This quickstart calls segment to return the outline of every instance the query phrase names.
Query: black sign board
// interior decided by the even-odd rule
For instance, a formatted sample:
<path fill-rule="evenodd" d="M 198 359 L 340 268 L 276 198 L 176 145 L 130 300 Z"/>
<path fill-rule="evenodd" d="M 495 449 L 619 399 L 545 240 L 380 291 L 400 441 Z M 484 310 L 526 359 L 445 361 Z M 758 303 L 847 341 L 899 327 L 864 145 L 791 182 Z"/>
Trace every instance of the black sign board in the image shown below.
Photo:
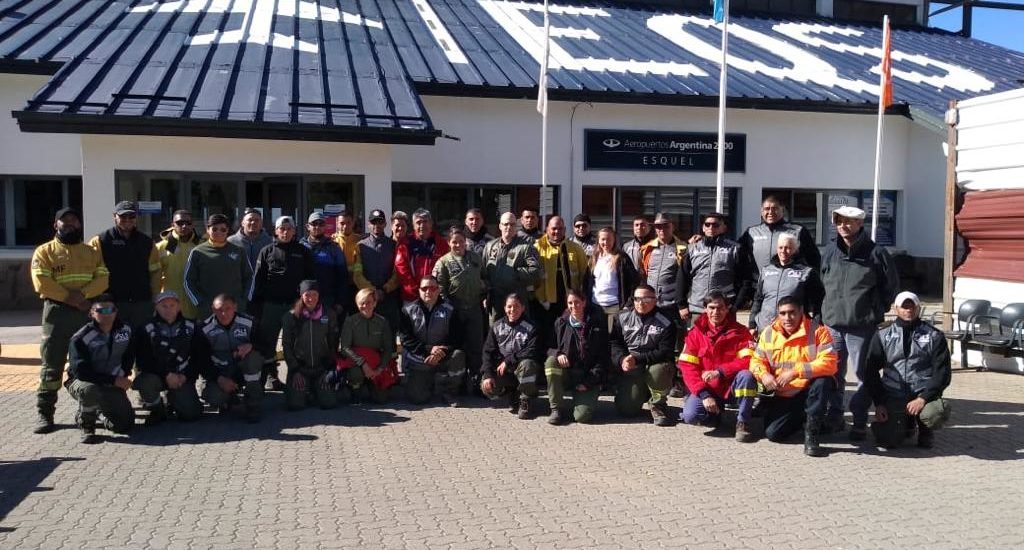
<path fill-rule="evenodd" d="M 588 170 L 669 171 L 715 172 L 717 168 L 717 134 L 711 133 L 632 131 L 586 129 L 585 137 L 584 168 Z M 725 136 L 725 172 L 745 172 L 745 134 L 727 134 Z"/>

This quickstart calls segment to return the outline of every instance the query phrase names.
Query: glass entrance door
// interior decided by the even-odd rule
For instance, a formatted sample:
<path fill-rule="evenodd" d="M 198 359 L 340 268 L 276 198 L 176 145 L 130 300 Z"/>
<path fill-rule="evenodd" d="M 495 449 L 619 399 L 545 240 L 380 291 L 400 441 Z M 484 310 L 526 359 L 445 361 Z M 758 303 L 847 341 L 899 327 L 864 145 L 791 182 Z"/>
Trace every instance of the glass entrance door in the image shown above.
<path fill-rule="evenodd" d="M 290 216 L 296 220 L 296 225 L 301 227 L 304 220 L 299 220 L 300 194 L 300 178 L 292 176 L 270 176 L 258 178 L 247 178 L 245 182 L 245 207 L 259 208 L 263 213 L 265 229 L 272 234 L 275 220 L 282 216 Z"/>

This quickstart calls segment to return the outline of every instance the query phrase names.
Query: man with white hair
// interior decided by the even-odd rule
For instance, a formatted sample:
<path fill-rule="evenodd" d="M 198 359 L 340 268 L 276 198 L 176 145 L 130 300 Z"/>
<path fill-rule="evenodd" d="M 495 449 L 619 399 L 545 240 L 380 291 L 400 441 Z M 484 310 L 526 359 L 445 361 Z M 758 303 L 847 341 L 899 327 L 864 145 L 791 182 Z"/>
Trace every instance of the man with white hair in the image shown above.
<path fill-rule="evenodd" d="M 777 239 L 776 251 L 769 264 L 763 270 L 755 291 L 748 324 L 749 329 L 760 331 L 771 325 L 776 317 L 775 313 L 779 299 L 786 296 L 793 296 L 802 304 L 804 313 L 813 318 L 820 314 L 824 290 L 819 276 L 816 271 L 805 263 L 799 253 L 799 240 L 793 233 L 780 232 Z"/>
<path fill-rule="evenodd" d="M 831 213 L 838 237 L 826 248 L 822 258 L 821 275 L 826 294 L 822 306 L 822 320 L 831 331 L 839 361 L 838 382 L 840 390 L 844 387 L 847 368 L 852 367 L 860 382 L 848 405 L 854 418 L 849 439 L 856 441 L 865 439 L 870 398 L 864 385 L 864 360 L 869 342 L 875 334 L 897 291 L 899 280 L 893 260 L 887 251 L 873 241 L 864 229 L 865 210 L 850 206 L 842 206 Z M 827 428 L 834 432 L 844 429 L 843 410 L 843 391 L 835 391 L 831 398 L 827 414 Z"/>
<path fill-rule="evenodd" d="M 865 365 L 866 383 L 876 407 L 875 421 L 872 426 L 877 445 L 889 448 L 899 446 L 903 440 L 917 430 L 917 446 L 931 448 L 934 442 L 934 430 L 940 428 L 950 417 L 950 407 L 941 395 L 951 382 L 951 364 L 949 351 L 943 333 L 920 318 L 921 311 L 920 300 L 916 294 L 905 291 L 897 295 L 894 304 L 897 316 L 894 323 L 876 333 L 869 345 Z"/>

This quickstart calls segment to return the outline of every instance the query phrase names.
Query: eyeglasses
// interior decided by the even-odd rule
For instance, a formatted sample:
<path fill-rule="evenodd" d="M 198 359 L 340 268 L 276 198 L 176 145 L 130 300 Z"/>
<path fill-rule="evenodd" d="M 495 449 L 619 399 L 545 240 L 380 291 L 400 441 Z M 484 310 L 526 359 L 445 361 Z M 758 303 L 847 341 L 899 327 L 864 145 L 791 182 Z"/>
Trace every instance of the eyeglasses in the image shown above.
<path fill-rule="evenodd" d="M 720 222 L 704 222 L 703 226 L 706 228 L 713 228 L 718 227 L 722 225 Z"/>
<path fill-rule="evenodd" d="M 651 296 L 645 296 L 641 297 L 633 297 L 632 300 L 637 303 L 648 303 L 653 302 L 657 299 L 656 298 Z"/>
<path fill-rule="evenodd" d="M 174 224 L 175 225 L 180 227 L 193 225 L 193 222 L 190 220 L 178 220 L 173 222 Z"/>
<path fill-rule="evenodd" d="M 114 314 L 117 310 L 115 306 L 103 306 L 101 307 L 95 307 L 94 310 L 97 314 Z"/>
<path fill-rule="evenodd" d="M 585 229 L 589 227 L 589 225 L 585 223 L 581 223 L 577 224 L 574 224 L 574 228 L 579 229 Z"/>

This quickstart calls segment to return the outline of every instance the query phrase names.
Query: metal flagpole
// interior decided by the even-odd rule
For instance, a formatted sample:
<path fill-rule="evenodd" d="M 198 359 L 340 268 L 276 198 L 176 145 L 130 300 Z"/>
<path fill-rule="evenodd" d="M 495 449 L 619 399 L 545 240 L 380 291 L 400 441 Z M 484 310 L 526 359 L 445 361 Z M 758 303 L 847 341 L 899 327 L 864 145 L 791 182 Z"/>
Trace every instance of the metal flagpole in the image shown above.
<path fill-rule="evenodd" d="M 546 188 L 548 180 L 547 171 L 547 163 L 548 119 L 547 82 L 547 77 L 550 53 L 550 32 L 549 9 L 548 0 L 544 1 L 544 33 L 545 37 L 544 50 L 544 56 L 541 67 L 541 73 L 538 80 L 538 110 L 542 116 L 541 169 L 541 178 L 542 188 Z"/>
<path fill-rule="evenodd" d="M 876 142 L 871 223 L 871 237 L 873 241 L 877 241 L 880 186 L 880 165 L 884 135 L 884 130 L 883 118 L 887 106 L 886 95 L 886 88 L 888 77 L 886 63 L 889 56 L 890 41 L 891 39 L 888 15 L 885 15 L 883 21 L 883 51 L 879 91 L 878 114 L 876 137 Z"/>
<path fill-rule="evenodd" d="M 727 76 L 728 34 L 727 29 L 729 21 L 729 0 L 724 0 L 724 8 L 722 16 L 721 66 L 720 73 L 719 103 L 718 124 L 717 157 L 716 190 L 716 212 L 724 212 L 724 188 L 725 138 L 726 112 Z M 717 8 L 718 2 L 716 1 L 715 19 L 718 18 Z"/>

